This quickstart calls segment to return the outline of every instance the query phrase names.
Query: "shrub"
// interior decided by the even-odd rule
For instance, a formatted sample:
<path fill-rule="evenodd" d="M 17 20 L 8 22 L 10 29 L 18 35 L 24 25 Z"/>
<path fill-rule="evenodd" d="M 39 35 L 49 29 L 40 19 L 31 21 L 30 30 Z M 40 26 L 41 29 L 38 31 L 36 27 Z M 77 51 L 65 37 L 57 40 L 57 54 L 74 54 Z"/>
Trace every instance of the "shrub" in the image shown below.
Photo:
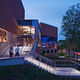
<path fill-rule="evenodd" d="M 59 56 L 65 56 L 67 54 L 65 53 L 58 53 Z"/>

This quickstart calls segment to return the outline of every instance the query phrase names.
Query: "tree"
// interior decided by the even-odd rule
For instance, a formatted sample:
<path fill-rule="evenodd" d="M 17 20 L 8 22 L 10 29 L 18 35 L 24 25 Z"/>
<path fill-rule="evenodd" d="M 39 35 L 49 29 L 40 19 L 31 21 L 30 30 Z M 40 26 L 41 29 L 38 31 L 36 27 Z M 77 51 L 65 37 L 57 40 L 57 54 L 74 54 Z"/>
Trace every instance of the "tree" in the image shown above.
<path fill-rule="evenodd" d="M 80 3 L 77 4 L 72 6 L 68 9 L 63 17 L 62 22 L 62 27 L 61 25 L 63 35 L 65 36 L 67 40 L 69 45 L 68 46 L 72 45 L 71 46 L 73 47 L 70 47 L 74 50 L 77 50 L 77 52 L 79 47 L 80 41 L 79 42 L 80 38 Z"/>
<path fill-rule="evenodd" d="M 66 40 L 59 40 L 58 43 L 58 49 L 63 49 L 61 50 L 66 49 Z"/>

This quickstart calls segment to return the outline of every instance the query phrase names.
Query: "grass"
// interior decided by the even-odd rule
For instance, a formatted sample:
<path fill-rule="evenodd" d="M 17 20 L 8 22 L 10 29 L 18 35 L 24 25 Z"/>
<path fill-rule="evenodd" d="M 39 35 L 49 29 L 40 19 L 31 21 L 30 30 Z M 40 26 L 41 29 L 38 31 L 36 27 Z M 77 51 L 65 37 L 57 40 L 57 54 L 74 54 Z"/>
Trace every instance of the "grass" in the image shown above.
<path fill-rule="evenodd" d="M 0 67 L 0 80 L 63 80 L 61 79 L 68 80 L 74 80 L 77 78 L 64 77 L 56 76 L 49 73 L 40 69 L 36 68 L 33 66 L 26 64 L 24 65 L 12 66 Z M 79 80 L 80 80 L 80 79 L 76 79 Z"/>

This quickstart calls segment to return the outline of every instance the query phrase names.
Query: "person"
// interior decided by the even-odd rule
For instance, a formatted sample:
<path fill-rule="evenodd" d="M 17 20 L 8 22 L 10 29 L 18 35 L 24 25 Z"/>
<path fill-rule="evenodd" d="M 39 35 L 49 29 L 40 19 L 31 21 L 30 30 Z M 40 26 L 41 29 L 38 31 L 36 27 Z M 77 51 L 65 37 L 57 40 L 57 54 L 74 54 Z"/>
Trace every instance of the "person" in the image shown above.
<path fill-rule="evenodd" d="M 12 45 L 9 51 L 10 57 L 13 57 L 13 48 Z"/>
<path fill-rule="evenodd" d="M 20 49 L 18 44 L 17 47 L 15 50 L 16 53 L 15 56 L 19 56 L 19 51 Z"/>

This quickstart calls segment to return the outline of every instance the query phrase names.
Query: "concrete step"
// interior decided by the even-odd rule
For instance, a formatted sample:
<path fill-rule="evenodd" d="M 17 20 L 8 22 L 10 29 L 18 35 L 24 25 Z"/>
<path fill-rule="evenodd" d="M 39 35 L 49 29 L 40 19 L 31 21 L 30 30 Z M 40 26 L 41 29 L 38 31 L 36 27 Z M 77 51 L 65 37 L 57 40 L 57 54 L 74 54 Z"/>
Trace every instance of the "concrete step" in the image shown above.
<path fill-rule="evenodd" d="M 35 65 L 35 67 L 37 67 L 49 72 L 52 74 L 58 75 L 61 76 L 69 76 L 76 77 L 80 77 L 80 71 L 78 71 L 78 70 L 71 67 L 53 67 L 44 63 L 39 61 L 40 60 L 37 60 L 32 57 L 25 57 L 25 59 L 23 60 L 27 61 L 33 65 Z"/>

